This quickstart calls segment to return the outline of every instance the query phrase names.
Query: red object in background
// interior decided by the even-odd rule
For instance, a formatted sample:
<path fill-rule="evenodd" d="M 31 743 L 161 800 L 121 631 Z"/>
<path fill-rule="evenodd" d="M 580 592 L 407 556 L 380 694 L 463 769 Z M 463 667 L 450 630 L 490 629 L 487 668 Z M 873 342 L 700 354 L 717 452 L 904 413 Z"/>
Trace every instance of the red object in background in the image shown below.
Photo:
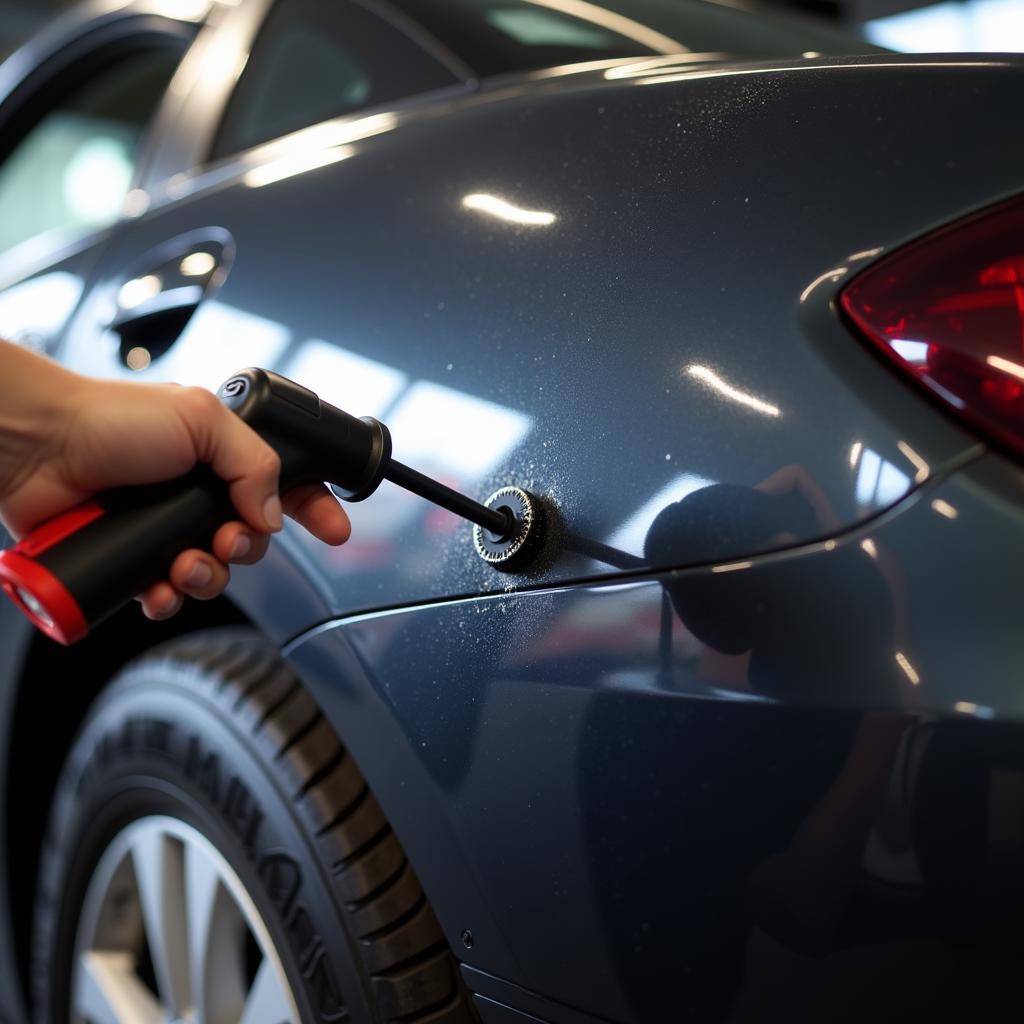
<path fill-rule="evenodd" d="M 975 427 L 1012 449 L 1018 456 L 1024 455 L 1024 199 L 1018 198 L 955 223 L 887 255 L 856 276 L 840 295 L 840 305 L 851 320 L 881 351 Z"/>

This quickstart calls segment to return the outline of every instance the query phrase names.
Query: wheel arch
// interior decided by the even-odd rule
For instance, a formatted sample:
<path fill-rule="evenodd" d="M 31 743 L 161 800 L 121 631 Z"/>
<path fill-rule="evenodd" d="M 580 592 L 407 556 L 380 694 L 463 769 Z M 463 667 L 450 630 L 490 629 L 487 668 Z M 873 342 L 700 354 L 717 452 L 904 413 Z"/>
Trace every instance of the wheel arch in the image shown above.
<path fill-rule="evenodd" d="M 63 648 L 38 634 L 25 622 L 4 624 L 3 634 L 9 657 L 11 685 L 7 694 L 8 740 L 3 815 L 3 852 L 7 872 L 2 881 L 9 909 L 13 954 L 21 993 L 27 1006 L 28 980 L 33 907 L 39 858 L 55 787 L 64 759 L 92 704 L 117 670 L 150 648 L 181 635 L 215 627 L 238 625 L 254 627 L 254 623 L 229 599 L 221 597 L 207 603 L 189 602 L 175 618 L 158 624 L 144 619 L 133 603 L 73 647 Z M 64 681 L 74 672 L 73 686 Z"/>

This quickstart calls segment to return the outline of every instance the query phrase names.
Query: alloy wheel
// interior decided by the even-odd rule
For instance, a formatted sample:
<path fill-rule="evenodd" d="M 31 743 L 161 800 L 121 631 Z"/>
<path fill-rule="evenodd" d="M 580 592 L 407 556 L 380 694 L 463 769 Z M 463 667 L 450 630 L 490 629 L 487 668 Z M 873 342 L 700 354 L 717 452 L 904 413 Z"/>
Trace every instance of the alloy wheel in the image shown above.
<path fill-rule="evenodd" d="M 300 1024 L 295 999 L 267 927 L 237 874 L 213 845 L 192 826 L 169 816 L 149 816 L 132 823 L 118 834 L 103 853 L 87 887 L 74 947 L 71 1016 L 72 1024 Z"/>

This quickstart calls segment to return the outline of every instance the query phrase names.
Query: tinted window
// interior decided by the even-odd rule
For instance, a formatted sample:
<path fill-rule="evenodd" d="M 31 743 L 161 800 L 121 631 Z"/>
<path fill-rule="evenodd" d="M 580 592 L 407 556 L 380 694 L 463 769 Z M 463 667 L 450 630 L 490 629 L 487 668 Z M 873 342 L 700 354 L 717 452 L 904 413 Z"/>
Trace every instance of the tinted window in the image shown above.
<path fill-rule="evenodd" d="M 588 61 L 685 52 L 704 53 L 717 57 L 764 58 L 798 56 L 807 50 L 825 54 L 863 53 L 877 49 L 857 38 L 802 22 L 692 0 L 462 0 L 390 0 L 415 19 L 481 76 Z"/>
<path fill-rule="evenodd" d="M 181 55 L 175 47 L 165 47 L 124 58 L 103 68 L 34 119 L 34 124 L 10 150 L 0 167 L 0 251 L 45 232 L 73 228 L 98 228 L 116 221 L 131 180 L 141 139 Z"/>
<path fill-rule="evenodd" d="M 323 120 L 453 83 L 456 77 L 393 26 L 350 0 L 278 0 L 260 33 L 226 113 L 212 155 L 218 157 L 236 152 Z"/>

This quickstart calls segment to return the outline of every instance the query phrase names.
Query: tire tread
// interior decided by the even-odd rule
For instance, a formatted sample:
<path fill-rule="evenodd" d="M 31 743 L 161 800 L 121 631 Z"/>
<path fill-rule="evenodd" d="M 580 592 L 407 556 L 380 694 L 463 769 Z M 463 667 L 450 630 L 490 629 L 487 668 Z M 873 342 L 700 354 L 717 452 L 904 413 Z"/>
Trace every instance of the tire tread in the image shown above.
<path fill-rule="evenodd" d="M 296 812 L 306 821 L 364 967 L 381 1016 L 389 1024 L 471 1024 L 478 1019 L 460 977 L 454 957 L 414 871 L 361 772 L 315 702 L 272 647 L 249 631 L 233 628 L 199 634 L 169 643 L 159 654 L 192 667 L 199 685 L 214 683 L 215 698 L 264 749 L 280 772 Z"/>

